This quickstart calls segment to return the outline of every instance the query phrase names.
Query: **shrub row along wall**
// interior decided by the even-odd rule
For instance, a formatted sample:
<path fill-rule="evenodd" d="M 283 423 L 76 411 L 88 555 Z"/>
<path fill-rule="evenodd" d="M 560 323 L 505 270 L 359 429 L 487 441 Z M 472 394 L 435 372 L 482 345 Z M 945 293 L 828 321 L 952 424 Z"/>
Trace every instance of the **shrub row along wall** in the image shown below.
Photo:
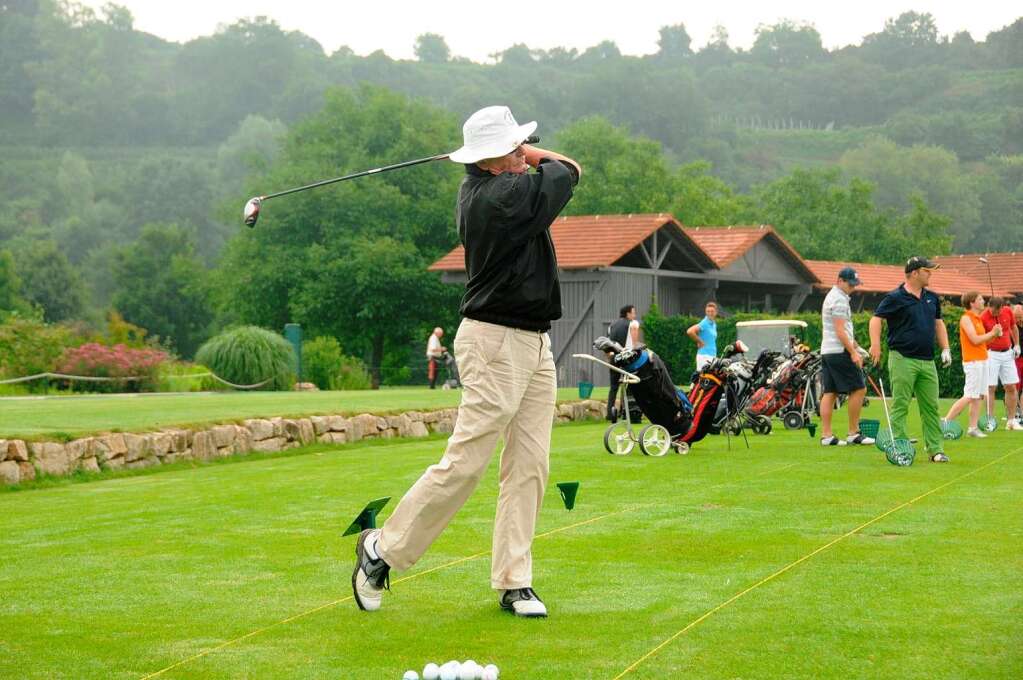
<path fill-rule="evenodd" d="M 53 442 L 28 442 L 21 440 L 0 440 L 0 483 L 13 484 L 34 480 L 39 475 L 64 476 L 80 471 L 95 472 L 107 469 L 152 467 L 181 460 L 201 461 L 256 452 L 276 452 L 313 443 L 345 444 L 371 438 L 424 437 L 431 433 L 451 433 L 457 418 L 457 408 L 430 412 L 410 412 L 392 416 L 365 414 L 354 416 L 330 415 L 291 419 L 287 418 L 251 419 L 241 423 L 213 426 L 206 429 L 170 429 L 142 434 L 120 433 L 81 438 L 67 443 Z M 602 418 L 604 405 L 594 400 L 559 404 L 554 417 L 555 423 Z"/>

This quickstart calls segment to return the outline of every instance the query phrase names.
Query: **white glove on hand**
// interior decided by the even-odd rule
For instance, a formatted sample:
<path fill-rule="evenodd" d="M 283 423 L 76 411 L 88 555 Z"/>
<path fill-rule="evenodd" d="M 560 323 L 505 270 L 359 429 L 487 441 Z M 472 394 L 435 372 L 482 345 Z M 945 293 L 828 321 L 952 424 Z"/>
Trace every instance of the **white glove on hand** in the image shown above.
<path fill-rule="evenodd" d="M 950 349 L 946 348 L 941 351 L 941 355 L 942 367 L 947 368 L 951 365 L 952 361 L 951 353 Z"/>
<path fill-rule="evenodd" d="M 1019 358 L 1021 355 L 1021 348 L 1018 344 L 1013 347 L 1014 358 Z"/>

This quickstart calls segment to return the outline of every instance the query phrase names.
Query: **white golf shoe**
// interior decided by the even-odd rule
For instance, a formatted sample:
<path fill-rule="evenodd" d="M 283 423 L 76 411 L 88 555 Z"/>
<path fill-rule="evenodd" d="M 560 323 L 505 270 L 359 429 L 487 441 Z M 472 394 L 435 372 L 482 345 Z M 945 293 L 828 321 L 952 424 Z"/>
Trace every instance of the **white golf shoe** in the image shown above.
<path fill-rule="evenodd" d="M 528 618 L 541 618 L 547 616 L 547 610 L 544 604 L 531 587 L 501 591 L 500 608 L 513 612 L 516 616 Z"/>
<path fill-rule="evenodd" d="M 376 611 L 380 609 L 384 590 L 389 590 L 389 565 L 376 553 L 376 547 L 380 532 L 376 529 L 367 529 L 360 533 L 356 546 L 356 553 L 357 559 L 352 578 L 353 594 L 358 607 L 365 611 Z"/>

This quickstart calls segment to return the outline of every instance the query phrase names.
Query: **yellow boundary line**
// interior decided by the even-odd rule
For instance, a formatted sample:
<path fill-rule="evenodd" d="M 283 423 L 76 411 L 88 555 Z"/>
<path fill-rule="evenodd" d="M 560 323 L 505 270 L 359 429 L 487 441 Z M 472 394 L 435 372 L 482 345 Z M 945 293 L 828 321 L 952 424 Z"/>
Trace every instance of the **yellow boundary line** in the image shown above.
<path fill-rule="evenodd" d="M 142 676 L 141 680 L 150 680 L 195 660 L 199 659 L 272 629 L 346 602 L 354 600 L 354 596 L 348 596 L 324 604 L 224 642 L 214 647 L 202 651 L 155 672 Z M 598 516 L 536 535 L 533 540 L 546 537 L 608 518 L 655 505 L 651 503 L 646 503 Z M 489 554 L 488 550 L 442 564 L 408 576 L 395 580 L 394 584 L 405 582 L 482 557 Z M 794 467 L 798 463 L 793 463 L 764 471 L 747 479 L 754 479 L 762 476 Z M 730 481 L 706 487 L 706 490 L 737 483 Z"/>
<path fill-rule="evenodd" d="M 612 679 L 620 680 L 662 649 L 717 612 L 723 609 L 752 591 L 774 579 L 807 560 L 897 511 L 906 507 L 963 479 L 979 472 L 1023 450 L 1019 448 L 928 491 L 887 511 L 851 530 L 776 571 L 704 613 L 638 659 Z"/>

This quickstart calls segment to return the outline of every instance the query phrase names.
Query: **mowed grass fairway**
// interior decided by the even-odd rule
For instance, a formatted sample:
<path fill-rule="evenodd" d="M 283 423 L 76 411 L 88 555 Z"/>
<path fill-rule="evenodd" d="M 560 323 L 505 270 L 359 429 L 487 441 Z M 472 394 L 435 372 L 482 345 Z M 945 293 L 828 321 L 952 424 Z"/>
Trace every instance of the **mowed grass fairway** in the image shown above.
<path fill-rule="evenodd" d="M 873 447 L 822 449 L 803 432 L 779 431 L 749 443 L 712 437 L 684 456 L 614 458 L 602 452 L 600 423 L 555 427 L 550 486 L 534 544 L 535 586 L 551 608 L 547 620 L 518 620 L 499 611 L 489 584 L 489 550 L 497 489 L 496 456 L 480 488 L 421 562 L 412 571 L 395 575 L 380 613 L 358 612 L 349 592 L 354 540 L 339 533 L 366 500 L 390 494 L 396 500 L 442 452 L 444 441 L 389 441 L 336 448 L 310 447 L 308 453 L 1 493 L 0 576 L 0 678 L 144 678 L 232 678 L 400 678 L 404 670 L 455 658 L 497 663 L 505 680 L 544 678 L 1020 678 L 1023 666 L 1023 436 L 1000 430 L 987 440 L 950 443 L 951 465 L 937 465 L 920 458 L 912 468 L 892 468 Z M 553 485 L 560 480 L 582 482 L 576 508 L 566 512 Z"/>

